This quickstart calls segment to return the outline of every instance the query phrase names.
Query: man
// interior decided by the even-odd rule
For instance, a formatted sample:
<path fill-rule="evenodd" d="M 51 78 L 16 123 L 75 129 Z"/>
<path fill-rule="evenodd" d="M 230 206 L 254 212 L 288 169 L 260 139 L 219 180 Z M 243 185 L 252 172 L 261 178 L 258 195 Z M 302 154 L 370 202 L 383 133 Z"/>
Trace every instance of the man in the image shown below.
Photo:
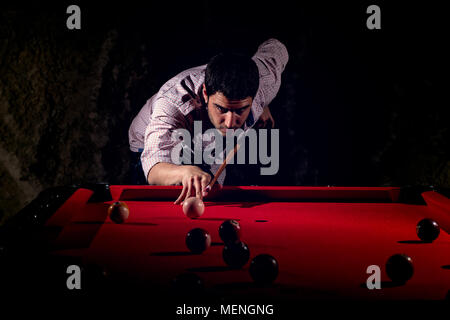
<path fill-rule="evenodd" d="M 172 152 L 177 144 L 172 135 L 178 129 L 186 129 L 193 133 L 194 121 L 202 121 L 202 130 L 215 127 L 224 137 L 227 129 L 240 129 L 247 130 L 253 127 L 275 125 L 270 112 L 269 105 L 278 92 L 281 82 L 281 75 L 288 61 L 288 53 L 285 46 L 277 39 L 270 39 L 261 44 L 253 58 L 229 54 L 221 54 L 213 57 L 208 64 L 186 70 L 168 81 L 155 95 L 150 98 L 133 121 L 129 130 L 130 149 L 141 162 L 135 165 L 135 170 L 142 170 L 141 180 L 153 185 L 183 185 L 182 193 L 174 203 L 178 204 L 190 196 L 195 196 L 201 199 L 205 194 L 204 190 L 220 166 L 213 164 L 209 166 L 183 165 L 175 164 L 172 159 Z M 208 141 L 214 144 L 214 140 L 195 137 L 193 140 L 201 141 L 203 149 L 208 148 Z M 226 170 L 219 177 L 218 182 L 224 184 Z"/>

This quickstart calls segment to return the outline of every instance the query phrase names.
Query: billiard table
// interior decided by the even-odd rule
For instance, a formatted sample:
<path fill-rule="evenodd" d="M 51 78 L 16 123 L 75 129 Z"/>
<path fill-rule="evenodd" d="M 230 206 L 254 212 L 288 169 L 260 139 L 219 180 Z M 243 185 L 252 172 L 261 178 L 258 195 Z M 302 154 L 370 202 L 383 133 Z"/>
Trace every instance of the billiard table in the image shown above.
<path fill-rule="evenodd" d="M 418 188 L 378 187 L 332 187 L 264 186 L 215 187 L 204 200 L 205 213 L 197 219 L 189 219 L 183 214 L 182 206 L 173 203 L 181 191 L 181 186 L 133 186 L 98 184 L 92 185 L 54 188 L 45 191 L 4 226 L 1 234 L 3 269 L 2 275 L 8 274 L 6 281 L 16 290 L 25 290 L 31 281 L 38 281 L 34 288 L 59 295 L 87 295 L 116 289 L 155 293 L 160 298 L 177 296 L 183 298 L 177 290 L 177 276 L 188 274 L 198 279 L 179 290 L 187 292 L 189 301 L 202 302 L 246 301 L 250 296 L 255 301 L 286 302 L 342 299 L 370 301 L 391 300 L 444 300 L 450 289 L 450 200 L 443 194 Z M 232 218 L 240 223 L 243 240 L 250 250 L 250 261 L 241 269 L 230 268 L 223 262 L 222 253 L 224 245 L 219 237 L 218 229 L 222 222 Z M 249 262 L 258 254 L 270 254 L 278 261 L 279 275 L 272 284 L 256 285 L 249 274 Z M 411 279 L 403 284 L 395 284 L 386 276 L 385 265 L 388 258 L 397 253 L 409 255 L 413 261 L 414 273 Z M 212 245 L 200 254 L 192 254 L 185 245 L 186 234 L 193 228 L 203 228 L 211 234 Z M 416 223 L 423 218 L 435 219 L 442 228 L 439 237 L 432 243 L 423 242 L 416 236 Z M 108 206 L 119 201 L 126 203 L 130 213 L 127 220 L 119 225 L 108 217 Z M 82 281 L 81 289 L 69 290 L 66 285 L 68 265 L 80 266 Z M 380 267 L 381 289 L 368 289 L 366 282 L 371 275 L 366 270 L 373 265 Z M 40 271 L 30 281 L 24 266 Z"/>

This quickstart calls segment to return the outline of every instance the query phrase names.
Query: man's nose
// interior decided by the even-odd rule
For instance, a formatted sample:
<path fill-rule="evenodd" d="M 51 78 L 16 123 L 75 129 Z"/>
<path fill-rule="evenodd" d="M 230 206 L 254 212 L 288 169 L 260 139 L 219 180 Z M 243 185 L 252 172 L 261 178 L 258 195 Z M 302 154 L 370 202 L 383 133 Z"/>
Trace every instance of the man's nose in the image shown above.
<path fill-rule="evenodd" d="M 228 111 L 225 116 L 225 126 L 230 129 L 232 129 L 234 126 L 234 121 L 235 119 L 234 112 Z"/>

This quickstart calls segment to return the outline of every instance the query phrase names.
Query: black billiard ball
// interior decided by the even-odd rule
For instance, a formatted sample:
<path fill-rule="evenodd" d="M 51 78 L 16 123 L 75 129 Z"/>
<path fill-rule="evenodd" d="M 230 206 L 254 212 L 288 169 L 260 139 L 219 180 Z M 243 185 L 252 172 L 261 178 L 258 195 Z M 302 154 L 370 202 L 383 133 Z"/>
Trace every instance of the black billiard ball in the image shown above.
<path fill-rule="evenodd" d="M 108 209 L 108 214 L 111 220 L 116 223 L 120 224 L 124 222 L 128 219 L 129 215 L 129 210 L 128 205 L 124 202 L 122 202 L 118 201 L 111 204 Z"/>
<path fill-rule="evenodd" d="M 225 263 L 232 268 L 238 269 L 243 267 L 248 261 L 250 256 L 250 252 L 248 246 L 243 242 L 238 242 L 236 243 L 229 243 L 224 246 L 222 254 Z"/>
<path fill-rule="evenodd" d="M 193 229 L 187 233 L 185 243 L 186 241 L 186 245 L 191 252 L 197 254 L 201 253 L 211 246 L 211 237 L 209 233 L 205 230 L 200 228 L 195 228 Z"/>
<path fill-rule="evenodd" d="M 427 242 L 432 242 L 438 237 L 440 232 L 440 228 L 437 222 L 431 219 L 426 218 L 419 221 L 416 227 L 416 232 L 418 236 L 422 241 Z"/>
<path fill-rule="evenodd" d="M 201 293 L 204 288 L 204 282 L 199 276 L 194 273 L 183 273 L 178 275 L 174 278 L 172 283 L 173 287 L 178 294 L 189 294 L 189 295 Z"/>
<path fill-rule="evenodd" d="M 220 225 L 219 230 L 219 235 L 222 240 L 225 244 L 239 242 L 241 238 L 241 229 L 239 223 L 235 220 L 226 220 Z"/>
<path fill-rule="evenodd" d="M 277 277 L 278 273 L 278 269 L 279 269 L 277 260 L 273 256 L 266 254 L 261 254 L 253 258 L 250 264 L 249 271 L 252 278 L 256 283 L 265 284 L 269 284 L 273 282 Z"/>
<path fill-rule="evenodd" d="M 388 276 L 393 282 L 402 284 L 409 280 L 413 276 L 414 270 L 412 259 L 408 256 L 404 254 L 395 254 L 388 259 L 386 263 L 386 272 Z"/>

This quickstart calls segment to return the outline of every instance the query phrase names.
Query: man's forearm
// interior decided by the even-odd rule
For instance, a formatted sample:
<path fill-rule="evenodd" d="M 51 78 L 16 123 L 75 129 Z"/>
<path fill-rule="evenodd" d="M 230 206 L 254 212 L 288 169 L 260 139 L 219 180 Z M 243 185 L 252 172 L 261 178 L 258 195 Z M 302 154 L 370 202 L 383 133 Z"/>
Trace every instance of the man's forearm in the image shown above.
<path fill-rule="evenodd" d="M 182 181 L 181 166 L 169 163 L 161 162 L 153 166 L 148 175 L 147 180 L 149 184 L 154 185 L 174 185 L 181 184 Z"/>

